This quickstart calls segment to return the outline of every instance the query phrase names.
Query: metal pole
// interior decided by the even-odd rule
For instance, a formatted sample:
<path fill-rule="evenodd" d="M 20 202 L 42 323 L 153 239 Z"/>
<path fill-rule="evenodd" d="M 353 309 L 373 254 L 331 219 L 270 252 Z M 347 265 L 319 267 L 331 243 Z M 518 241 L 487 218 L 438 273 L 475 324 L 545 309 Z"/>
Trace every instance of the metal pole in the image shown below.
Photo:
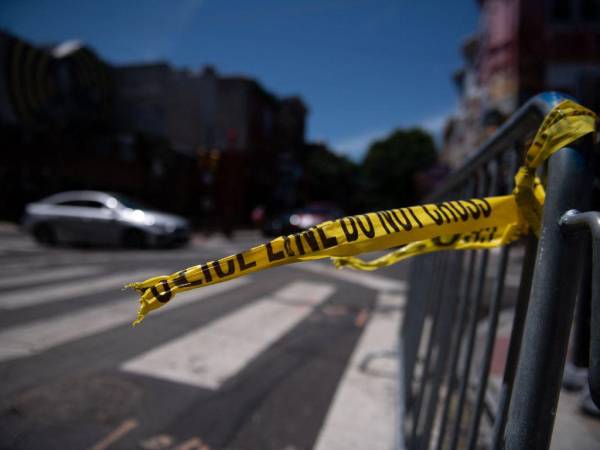
<path fill-rule="evenodd" d="M 518 294 L 516 303 L 508 353 L 506 360 L 506 366 L 504 372 L 502 385 L 499 396 L 498 409 L 494 425 L 491 449 L 498 450 L 502 441 L 507 419 L 509 404 L 512 392 L 516 370 L 519 358 L 523 332 L 529 302 L 537 244 L 537 239 L 531 234 L 527 239 L 526 244 L 525 255 L 522 267 Z"/>
<path fill-rule="evenodd" d="M 548 187 L 543 216 L 543 224 L 538 250 L 531 297 L 525 326 L 522 351 L 518 366 L 505 435 L 505 448 L 515 450 L 530 449 L 543 450 L 549 447 L 554 423 L 578 283 L 579 249 L 560 230 L 558 221 L 567 210 L 575 208 L 587 209 L 586 194 L 591 191 L 591 173 L 587 152 L 570 148 L 565 148 L 550 158 L 549 167 Z"/>
<path fill-rule="evenodd" d="M 561 226 L 566 232 L 571 233 L 586 229 L 590 232 L 591 250 L 591 262 L 588 254 L 587 269 L 582 281 L 582 295 L 578 301 L 584 303 L 590 303 L 590 288 L 591 296 L 589 332 L 589 378 L 590 392 L 593 400 L 597 407 L 600 407 L 600 212 L 590 212 L 578 213 L 569 210 L 563 217 L 561 221 Z"/>

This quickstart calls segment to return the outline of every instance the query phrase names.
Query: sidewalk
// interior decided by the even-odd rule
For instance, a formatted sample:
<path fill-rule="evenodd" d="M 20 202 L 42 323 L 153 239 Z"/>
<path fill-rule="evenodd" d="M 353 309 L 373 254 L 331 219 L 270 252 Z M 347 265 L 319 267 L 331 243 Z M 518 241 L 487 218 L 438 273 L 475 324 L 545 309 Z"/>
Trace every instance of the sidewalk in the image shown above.
<path fill-rule="evenodd" d="M 560 396 L 551 445 L 551 450 L 595 450 L 600 449 L 600 418 L 594 418 L 580 412 L 579 405 L 579 393 L 562 390 Z M 493 356 L 490 383 L 499 387 L 501 383 L 508 347 L 512 325 L 513 311 L 509 310 L 501 314 L 495 348 Z M 480 327 L 482 333 L 485 327 Z"/>

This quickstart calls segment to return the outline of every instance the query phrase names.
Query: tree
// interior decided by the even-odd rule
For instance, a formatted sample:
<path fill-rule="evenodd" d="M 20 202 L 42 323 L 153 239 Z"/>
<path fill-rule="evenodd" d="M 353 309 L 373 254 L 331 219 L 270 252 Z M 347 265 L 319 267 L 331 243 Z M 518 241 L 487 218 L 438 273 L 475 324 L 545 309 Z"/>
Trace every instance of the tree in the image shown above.
<path fill-rule="evenodd" d="M 306 148 L 304 165 L 305 177 L 304 187 L 305 191 L 305 202 L 318 201 L 333 203 L 347 213 L 357 212 L 357 193 L 359 189 L 359 169 L 356 164 L 347 158 L 335 153 L 322 144 L 308 144 Z"/>
<path fill-rule="evenodd" d="M 371 209 L 385 209 L 415 204 L 418 200 L 414 183 L 414 177 L 417 173 L 430 167 L 436 161 L 436 151 L 432 137 L 426 132 L 420 129 L 415 128 L 406 130 L 397 130 L 384 139 L 373 143 L 370 147 L 362 165 L 362 169 L 365 194 Z"/>

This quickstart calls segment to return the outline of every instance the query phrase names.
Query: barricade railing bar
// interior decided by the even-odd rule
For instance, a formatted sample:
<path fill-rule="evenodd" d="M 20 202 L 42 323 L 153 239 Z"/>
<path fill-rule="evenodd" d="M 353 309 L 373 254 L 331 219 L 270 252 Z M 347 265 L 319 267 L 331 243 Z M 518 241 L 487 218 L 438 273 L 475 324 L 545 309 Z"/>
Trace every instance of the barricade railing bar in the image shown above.
<path fill-rule="evenodd" d="M 583 219 L 575 213 L 563 217 L 568 210 L 589 210 L 592 177 L 591 158 L 594 137 L 588 136 L 554 154 L 538 174 L 548 182 L 539 243 L 533 234 L 499 250 L 446 251 L 416 257 L 411 261 L 410 289 L 403 322 L 399 332 L 398 448 L 419 449 L 546 449 L 550 443 L 573 315 L 584 260 L 582 251 L 589 241 L 573 235 L 572 230 L 589 229 L 593 240 L 598 228 L 589 214 Z M 510 194 L 514 186 L 514 174 L 522 162 L 529 143 L 547 113 L 566 96 L 546 92 L 528 101 L 428 201 L 433 202 Z M 592 335 L 592 353 L 600 348 L 600 331 Z M 597 326 L 600 330 L 600 304 L 595 308 Z M 600 371 L 600 357 L 590 362 Z M 594 251 L 595 258 L 600 260 L 600 251 Z"/>

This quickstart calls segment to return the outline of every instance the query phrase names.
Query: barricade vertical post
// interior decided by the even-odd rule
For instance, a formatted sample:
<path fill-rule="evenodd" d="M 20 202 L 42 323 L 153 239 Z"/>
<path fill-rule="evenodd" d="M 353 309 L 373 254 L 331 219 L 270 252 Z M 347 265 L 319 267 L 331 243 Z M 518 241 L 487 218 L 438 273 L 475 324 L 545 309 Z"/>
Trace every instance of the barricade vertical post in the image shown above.
<path fill-rule="evenodd" d="M 584 339 L 589 339 L 589 345 L 580 345 L 587 347 L 586 355 L 580 355 L 580 358 L 589 362 L 589 372 L 588 377 L 591 396 L 596 406 L 600 408 L 600 212 L 594 211 L 580 213 L 574 210 L 570 210 L 561 219 L 561 229 L 570 234 L 574 233 L 585 239 L 587 235 L 580 232 L 586 230 L 589 234 L 589 242 L 591 246 L 588 250 L 588 254 L 585 261 L 584 274 L 580 288 L 580 294 L 578 300 L 579 305 L 583 306 L 584 316 L 580 317 L 580 321 L 589 319 L 587 327 L 580 323 L 586 331 L 583 331 Z"/>
<path fill-rule="evenodd" d="M 531 286 L 531 281 L 533 277 L 534 261 L 537 248 L 537 239 L 533 236 L 529 236 L 527 240 L 523 264 L 521 270 L 520 282 L 510 339 L 510 343 L 508 351 L 501 389 L 499 395 L 499 399 L 498 416 L 494 424 L 491 449 L 498 450 L 502 441 L 507 419 L 510 400 L 512 394 L 513 384 L 520 353 L 520 348 L 529 301 Z"/>
<path fill-rule="evenodd" d="M 513 253 L 506 249 L 498 253 L 481 250 L 466 253 L 455 283 L 457 291 L 452 297 L 431 295 L 448 280 L 437 269 L 452 258 L 450 253 L 420 256 L 413 260 L 405 319 L 399 335 L 400 397 L 399 450 L 405 445 L 412 450 L 435 448 L 439 450 L 462 448 L 527 448 L 544 449 L 549 445 L 558 398 L 578 281 L 578 243 L 561 234 L 558 221 L 566 210 L 575 208 L 587 210 L 586 195 L 590 193 L 590 165 L 588 159 L 591 141 L 589 136 L 577 143 L 582 149 L 561 149 L 549 162 L 550 171 L 541 166 L 538 174 L 548 187 L 542 224 L 542 245 L 532 233 L 524 240 L 513 244 Z M 521 164 L 534 135 L 550 112 L 568 98 L 558 93 L 544 93 L 533 98 L 520 108 L 428 201 L 437 203 L 455 199 L 492 195 L 489 185 L 496 186 L 496 196 L 512 193 L 515 168 Z M 498 184 L 488 182 L 492 174 L 498 177 Z M 423 277 L 424 273 L 436 273 L 436 278 Z"/>
<path fill-rule="evenodd" d="M 550 158 L 547 191 L 543 215 L 543 224 L 538 249 L 530 302 L 524 332 L 523 340 L 505 435 L 505 449 L 547 449 L 550 443 L 561 383 L 578 282 L 578 267 L 581 260 L 578 246 L 560 231 L 558 221 L 567 210 L 575 208 L 586 210 L 589 202 L 585 195 L 591 191 L 591 170 L 587 160 L 591 142 L 589 138 L 584 138 L 580 149 L 565 148 Z"/>

